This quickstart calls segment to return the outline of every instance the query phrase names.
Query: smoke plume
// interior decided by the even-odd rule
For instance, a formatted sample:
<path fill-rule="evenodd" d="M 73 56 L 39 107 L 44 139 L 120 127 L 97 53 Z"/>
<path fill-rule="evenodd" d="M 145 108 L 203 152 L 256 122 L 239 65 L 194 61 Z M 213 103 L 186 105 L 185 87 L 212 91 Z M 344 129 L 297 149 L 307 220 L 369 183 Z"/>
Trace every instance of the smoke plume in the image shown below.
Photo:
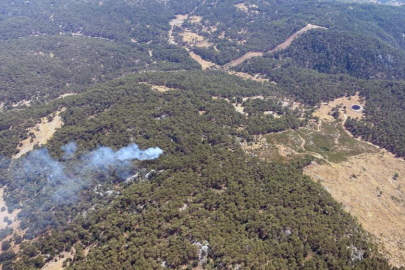
<path fill-rule="evenodd" d="M 163 152 L 160 148 L 149 148 L 143 151 L 134 143 L 115 151 L 108 147 L 101 147 L 93 151 L 87 153 L 78 159 L 74 159 L 77 149 L 76 143 L 72 142 L 61 147 L 64 152 L 63 158 L 64 162 L 60 162 L 52 157 L 46 148 L 32 151 L 26 156 L 16 161 L 10 168 L 10 175 L 15 182 L 21 189 L 28 188 L 27 186 L 36 186 L 38 196 L 50 196 L 58 204 L 62 205 L 74 202 L 77 198 L 79 192 L 84 188 L 92 184 L 96 178 L 99 179 L 113 177 L 117 177 L 124 179 L 133 174 L 135 169 L 132 161 L 137 160 L 153 160 L 158 158 Z"/>
<path fill-rule="evenodd" d="M 73 158 L 77 150 L 77 146 L 75 142 L 71 142 L 67 144 L 61 147 L 61 148 L 64 152 L 63 159 L 67 160 Z"/>

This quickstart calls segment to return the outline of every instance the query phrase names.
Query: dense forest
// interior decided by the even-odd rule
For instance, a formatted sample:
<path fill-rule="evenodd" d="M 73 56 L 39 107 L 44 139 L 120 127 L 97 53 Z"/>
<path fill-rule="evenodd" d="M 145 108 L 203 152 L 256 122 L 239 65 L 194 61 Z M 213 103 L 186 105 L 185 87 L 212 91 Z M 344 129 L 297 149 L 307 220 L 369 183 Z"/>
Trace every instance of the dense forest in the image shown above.
<path fill-rule="evenodd" d="M 244 151 L 242 144 L 251 144 L 262 135 L 301 128 L 317 120 L 312 113 L 321 102 L 358 93 L 365 100 L 364 119 L 347 119 L 345 126 L 353 135 L 381 146 L 401 157 L 405 157 L 405 103 L 403 26 L 405 22 L 404 7 L 327 1 L 225 0 L 221 1 L 175 0 L 104 0 L 0 1 L 0 180 L 8 212 L 18 213 L 17 220 L 3 219 L 8 226 L 0 231 L 1 250 L 0 261 L 3 270 L 40 269 L 50 262 L 61 259 L 65 269 L 362 269 L 394 269 L 381 254 L 373 238 L 321 185 L 303 174 L 303 168 L 315 161 L 315 157 L 302 155 L 288 160 L 264 161 Z M 15 160 L 21 141 L 35 135 L 27 131 L 44 118 L 52 120 L 59 111 L 63 124 L 45 145 L 35 145 L 34 150 Z M 206 70 L 190 56 L 189 51 L 221 66 L 251 51 L 263 52 L 263 56 L 251 58 L 230 71 L 221 67 Z M 288 48 L 274 52 L 270 51 L 308 24 L 314 24 L 326 28 L 311 30 L 294 40 Z M 210 46 L 193 46 L 184 42 L 179 35 L 185 30 L 205 37 Z M 176 43 L 169 40 L 170 23 L 178 14 L 189 15 L 181 26 L 172 27 Z M 234 71 L 261 76 L 267 80 L 261 82 L 228 74 Z M 126 150 L 136 151 L 137 156 L 123 157 Z M 197 24 L 191 16 L 201 17 Z"/>
<path fill-rule="evenodd" d="M 349 74 L 354 77 L 369 79 L 401 79 L 405 78 L 405 70 L 403 66 L 405 58 L 405 54 L 404 50 L 390 46 L 380 41 L 380 40 L 357 34 L 345 32 L 337 32 L 325 30 L 321 31 L 311 31 L 296 41 L 285 51 L 276 56 L 285 58 L 290 57 L 299 65 L 305 68 L 311 68 L 323 73 L 336 74 Z"/>
<path fill-rule="evenodd" d="M 405 22 L 403 15 L 403 7 L 393 7 L 382 5 L 360 5 L 355 3 L 348 5 L 339 1 L 274 1 L 270 0 L 266 1 L 255 0 L 241 1 L 228 1 L 217 2 L 207 1 L 198 7 L 192 14 L 203 18 L 200 24 L 192 23 L 188 20 L 184 26 L 205 37 L 216 46 L 206 47 L 197 47 L 193 49 L 205 59 L 219 64 L 223 64 L 249 51 L 256 51 L 267 52 L 283 42 L 294 33 L 309 24 L 325 27 L 329 32 L 336 33 L 346 32 L 346 35 L 354 35 L 358 39 L 359 35 L 366 37 L 378 45 L 389 48 L 389 51 L 401 50 L 405 49 L 405 43 L 402 37 L 403 31 L 402 26 Z M 357 50 L 369 49 L 367 47 L 363 48 L 359 43 L 364 40 L 354 40 L 352 46 L 358 46 Z M 214 25 L 216 30 L 207 33 L 206 29 L 211 29 Z M 244 8 L 238 8 L 237 5 L 243 3 Z M 343 46 L 335 42 L 332 46 Z M 318 29 L 313 32 L 324 31 Z M 350 42 L 341 37 L 346 42 Z"/>
<path fill-rule="evenodd" d="M 126 145 L 133 140 L 143 148 L 158 146 L 164 150 L 163 156 L 155 161 L 137 162 L 136 167 L 140 172 L 134 180 L 122 182 L 114 172 L 90 172 L 86 177 L 86 184 L 76 191 L 77 201 L 55 206 L 54 194 L 59 185 L 46 180 L 46 173 L 28 178 L 20 177 L 15 180 L 14 167 L 19 168 L 18 162 L 11 165 L 11 169 L 3 172 L 3 184 L 7 186 L 7 200 L 9 207 L 23 207 L 20 213 L 21 227 L 27 229 L 23 239 L 30 239 L 43 234 L 35 243 L 23 242 L 18 261 L 12 264 L 13 269 L 27 269 L 41 266 L 60 251 L 76 247 L 76 257 L 69 263 L 72 269 L 157 269 L 163 267 L 175 268 L 184 265 L 195 266 L 202 264 L 207 270 L 237 265 L 249 269 L 267 264 L 269 269 L 279 268 L 336 269 L 343 267 L 388 269 L 387 263 L 376 255 L 374 247 L 367 242 L 368 236 L 350 216 L 317 184 L 302 175 L 301 169 L 312 160 L 308 158 L 296 160 L 290 164 L 264 163 L 243 153 L 234 136 L 244 136 L 238 127 L 249 123 L 224 100 L 212 100 L 212 94 L 221 95 L 221 89 L 227 88 L 225 75 L 205 76 L 205 80 L 212 80 L 210 89 L 203 92 L 195 82 L 195 89 L 188 88 L 180 78 L 186 76 L 192 81 L 199 81 L 204 85 L 201 74 L 186 73 L 166 77 L 177 82 L 180 89 L 162 94 L 151 90 L 148 86 L 136 83 L 147 78 L 151 81 L 163 80 L 163 74 L 128 78 L 97 87 L 86 93 L 64 99 L 59 106 L 70 107 L 63 115 L 65 124 L 48 144 L 50 155 L 62 158 L 61 146 L 75 140 L 79 150 L 71 163 L 81 162 L 80 156 L 99 145 L 110 146 L 116 149 Z M 8 262 L 15 256 L 10 251 L 2 253 L 2 261 Z M 199 244 L 208 246 L 208 252 L 198 257 Z M 86 260 L 82 252 L 86 246 L 92 246 Z M 61 233 L 42 234 L 51 228 Z M 230 82 L 241 83 L 241 79 L 230 77 Z M 69 174 L 70 164 L 65 161 L 65 172 Z M 109 197 L 101 196 L 109 191 L 114 191 Z M 108 110 L 102 110 L 101 105 L 108 106 Z M 85 117 L 95 113 L 95 118 Z M 215 76 L 220 79 L 212 81 Z"/>
<path fill-rule="evenodd" d="M 157 16 L 151 16 L 160 4 L 158 1 L 149 1 L 144 4 L 129 5 L 122 1 L 103 1 L 101 6 L 98 1 L 78 1 L 3 1 L 0 5 L 0 48 L 1 52 L 0 93 L 0 102 L 5 104 L 5 108 L 10 108 L 21 100 L 40 101 L 51 100 L 65 93 L 80 92 L 91 84 L 122 76 L 126 74 L 143 70 L 166 70 L 193 69 L 201 67 L 190 58 L 185 50 L 168 44 L 166 37 L 169 27 L 168 22 L 176 13 L 190 11 L 193 1 L 171 1 L 168 7 Z"/>

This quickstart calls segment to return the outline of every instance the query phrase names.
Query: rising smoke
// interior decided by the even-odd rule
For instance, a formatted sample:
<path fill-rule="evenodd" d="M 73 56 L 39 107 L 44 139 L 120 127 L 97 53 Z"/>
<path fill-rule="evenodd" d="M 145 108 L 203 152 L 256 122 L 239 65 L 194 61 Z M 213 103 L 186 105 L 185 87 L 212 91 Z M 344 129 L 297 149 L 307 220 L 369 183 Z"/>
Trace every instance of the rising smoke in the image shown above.
<path fill-rule="evenodd" d="M 63 159 L 67 160 L 73 158 L 77 150 L 77 146 L 75 142 L 71 142 L 61 147 L 62 151 L 64 151 Z"/>
<path fill-rule="evenodd" d="M 158 158 L 164 152 L 159 148 L 149 148 L 143 151 L 134 143 L 115 151 L 108 147 L 101 147 L 85 154 L 80 159 L 73 159 L 77 151 L 77 147 L 76 143 L 72 142 L 61 147 L 64 152 L 63 158 L 64 162 L 60 162 L 52 157 L 46 148 L 32 151 L 26 156 L 17 161 L 10 169 L 10 174 L 13 180 L 23 188 L 27 185 L 40 185 L 40 193 L 46 193 L 47 196 L 51 195 L 52 200 L 59 205 L 68 204 L 74 202 L 77 198 L 79 192 L 84 188 L 92 184 L 96 178 L 107 178 L 113 175 L 123 179 L 133 174 L 135 169 L 132 161 L 137 160 L 153 160 Z"/>

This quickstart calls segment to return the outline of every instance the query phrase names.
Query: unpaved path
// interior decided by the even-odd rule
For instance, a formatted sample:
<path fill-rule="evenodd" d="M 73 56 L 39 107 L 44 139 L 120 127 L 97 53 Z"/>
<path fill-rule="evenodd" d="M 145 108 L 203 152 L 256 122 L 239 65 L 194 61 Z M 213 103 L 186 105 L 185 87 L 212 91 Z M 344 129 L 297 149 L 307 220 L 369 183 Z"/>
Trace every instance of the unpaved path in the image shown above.
<path fill-rule="evenodd" d="M 263 52 L 248 52 L 242 56 L 228 63 L 223 66 L 224 69 L 227 70 L 233 67 L 237 66 L 250 59 L 254 57 L 256 57 L 263 56 Z"/>
<path fill-rule="evenodd" d="M 335 144 L 337 145 L 339 142 L 340 136 L 341 138 L 341 133 L 339 132 L 337 137 L 335 139 Z M 345 118 L 344 122 L 338 123 L 336 123 L 335 128 L 337 129 L 339 124 L 343 126 L 344 128 L 344 124 L 346 120 L 346 116 L 343 117 Z"/>
<path fill-rule="evenodd" d="M 214 68 L 219 69 L 219 66 L 214 63 L 207 61 L 203 59 L 202 58 L 202 57 L 196 54 L 192 51 L 189 51 L 188 49 L 191 58 L 193 59 L 201 65 L 203 70 L 209 69 L 210 68 Z"/>
<path fill-rule="evenodd" d="M 334 167 L 334 164 L 330 162 L 320 154 L 315 152 L 309 151 L 305 149 L 306 141 L 299 133 L 295 131 L 295 132 L 300 139 L 301 141 L 300 147 L 305 153 L 306 154 L 312 155 L 314 157 L 322 160 L 329 164 L 330 166 Z"/>
<path fill-rule="evenodd" d="M 242 56 L 222 66 L 222 67 L 211 62 L 205 60 L 188 48 L 184 48 L 189 52 L 190 56 L 202 66 L 203 70 L 210 68 L 221 69 L 227 71 L 231 68 L 237 66 L 250 59 L 254 57 L 263 56 L 263 52 L 248 52 Z M 308 25 L 296 32 L 275 48 L 269 51 L 269 53 L 285 49 L 297 38 L 304 33 L 312 29 L 320 29 L 318 28 L 327 29 L 320 26 L 309 24 Z M 169 43 L 172 44 L 178 45 L 175 41 L 173 35 L 173 31 L 174 27 L 182 27 L 183 23 L 189 16 L 189 14 L 180 14 L 175 16 L 177 17 L 169 22 L 171 28 L 169 31 Z M 191 38 L 191 40 L 198 40 L 199 35 L 195 34 Z M 184 35 L 183 39 L 186 37 Z M 240 76 L 237 74 L 233 74 L 236 75 Z M 189 33 L 190 35 L 193 33 Z M 185 41 L 189 41 L 188 39 Z"/>
<path fill-rule="evenodd" d="M 294 40 L 306 32 L 312 29 L 327 29 L 327 28 L 315 25 L 310 24 L 306 24 L 308 25 L 296 32 L 288 38 L 284 42 L 280 44 L 275 48 L 269 51 L 269 53 L 275 52 L 278 51 L 283 50 L 289 47 Z"/>
<path fill-rule="evenodd" d="M 295 130 L 295 132 L 301 140 L 300 148 L 304 151 L 305 151 L 306 140 L 297 132 Z"/>

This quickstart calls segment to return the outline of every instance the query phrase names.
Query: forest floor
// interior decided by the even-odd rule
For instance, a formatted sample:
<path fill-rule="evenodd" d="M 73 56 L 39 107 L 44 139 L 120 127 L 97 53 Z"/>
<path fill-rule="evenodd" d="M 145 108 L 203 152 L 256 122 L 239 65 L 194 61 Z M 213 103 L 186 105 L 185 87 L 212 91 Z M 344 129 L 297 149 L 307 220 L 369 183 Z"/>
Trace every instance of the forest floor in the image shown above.
<path fill-rule="evenodd" d="M 63 110 L 54 113 L 54 118 L 49 122 L 47 117 L 42 118 L 40 122 L 36 124 L 36 126 L 27 130 L 27 134 L 32 132 L 35 136 L 32 140 L 30 136 L 26 139 L 20 142 L 20 144 L 17 148 L 19 151 L 19 153 L 13 156 L 13 159 L 17 159 L 23 155 L 34 149 L 34 146 L 38 144 L 39 145 L 45 144 L 52 137 L 56 130 L 62 127 L 63 123 L 62 119 L 60 116 L 60 114 Z"/>
<path fill-rule="evenodd" d="M 304 173 L 309 176 L 315 181 L 319 181 L 323 186 L 333 197 L 344 206 L 345 210 L 355 216 L 365 229 L 374 236 L 382 251 L 389 259 L 391 264 L 399 266 L 405 264 L 405 161 L 382 149 L 372 144 L 353 137 L 344 127 L 344 122 L 348 116 L 361 118 L 363 114 L 350 109 L 352 104 L 364 105 L 364 101 L 356 94 L 355 96 L 336 99 L 328 104 L 324 104 L 313 114 L 319 117 L 319 122 L 313 121 L 306 127 L 298 129 L 258 136 L 252 144 L 241 144 L 246 152 L 265 160 L 276 160 L 281 161 L 290 160 L 305 155 L 310 155 L 318 159 L 305 168 Z M 340 119 L 336 120 L 330 115 L 331 109 L 338 105 L 342 105 Z M 348 107 L 345 111 L 342 106 Z"/>

